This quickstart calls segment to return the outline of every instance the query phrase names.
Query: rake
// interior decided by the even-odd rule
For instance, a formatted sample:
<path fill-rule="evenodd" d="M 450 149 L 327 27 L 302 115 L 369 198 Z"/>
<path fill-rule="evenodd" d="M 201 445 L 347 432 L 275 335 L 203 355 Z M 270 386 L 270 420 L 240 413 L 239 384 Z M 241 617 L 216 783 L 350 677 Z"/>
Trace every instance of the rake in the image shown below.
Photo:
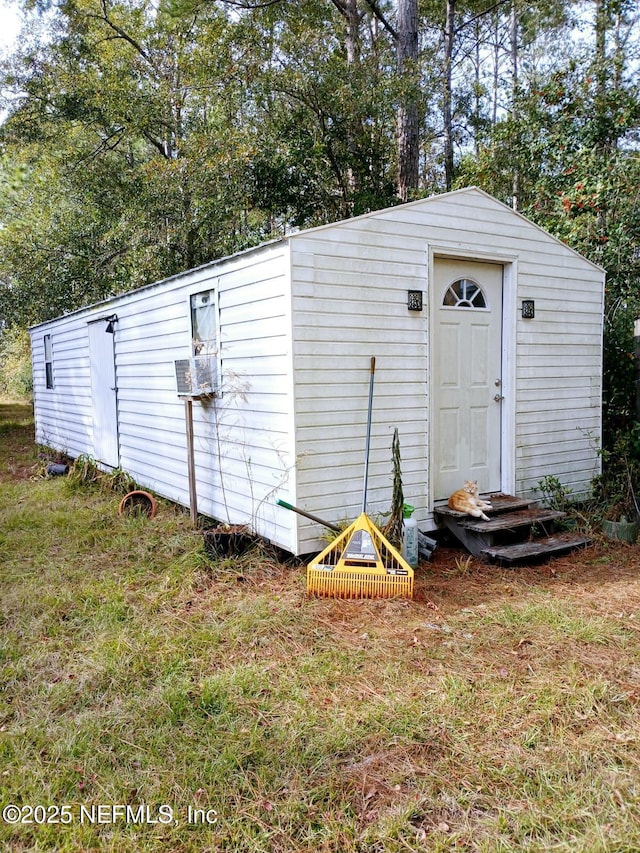
<path fill-rule="evenodd" d="M 362 510 L 358 518 L 307 566 L 307 593 L 316 596 L 348 599 L 367 598 L 413 598 L 414 570 L 387 540 L 366 514 L 366 507 L 375 362 L 375 357 L 371 357 L 368 414 L 367 425 Z"/>

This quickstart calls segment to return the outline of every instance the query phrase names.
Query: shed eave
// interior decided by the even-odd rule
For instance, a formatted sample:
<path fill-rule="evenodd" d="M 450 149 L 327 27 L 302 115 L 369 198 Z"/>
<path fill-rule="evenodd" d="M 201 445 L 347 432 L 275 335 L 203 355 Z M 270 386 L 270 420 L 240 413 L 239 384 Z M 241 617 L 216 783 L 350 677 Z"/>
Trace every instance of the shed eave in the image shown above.
<path fill-rule="evenodd" d="M 205 263 L 162 279 L 142 285 L 134 289 L 114 294 L 102 300 L 81 307 L 33 325 L 27 329 L 31 332 L 63 319 L 71 318 L 87 313 L 95 312 L 101 308 L 106 308 L 134 294 L 139 294 L 159 286 L 179 281 L 180 279 L 251 254 L 256 253 L 275 245 L 286 243 L 289 239 L 289 235 L 263 242 L 257 246 L 250 247 L 232 254 L 213 259 Z"/>

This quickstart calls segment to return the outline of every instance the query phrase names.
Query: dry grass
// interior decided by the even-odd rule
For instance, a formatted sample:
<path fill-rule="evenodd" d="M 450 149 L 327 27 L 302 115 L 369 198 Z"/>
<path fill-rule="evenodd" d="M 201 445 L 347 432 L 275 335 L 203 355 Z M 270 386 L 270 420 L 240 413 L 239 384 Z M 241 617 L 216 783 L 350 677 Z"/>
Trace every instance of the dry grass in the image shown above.
<path fill-rule="evenodd" d="M 640 850 L 640 552 L 637 547 L 598 542 L 584 551 L 540 567 L 512 571 L 489 566 L 445 546 L 417 572 L 415 601 L 349 602 L 306 599 L 303 566 L 285 565 L 259 549 L 240 561 L 208 562 L 186 515 L 163 501 L 156 519 L 118 518 L 116 497 L 100 489 L 73 489 L 61 479 L 40 479 L 27 425 L 15 410 L 0 453 L 1 666 L 0 739 L 2 804 L 71 806 L 71 824 L 0 824 L 0 841 L 8 851 L 91 851 L 199 853 L 203 851 L 366 853 L 413 851 L 627 851 Z M 79 821 L 79 810 L 100 804 L 147 804 L 156 818 L 160 804 L 171 805 L 176 822 L 136 823 L 119 818 L 100 824 Z M 189 808 L 215 811 L 215 823 L 188 825 Z"/>

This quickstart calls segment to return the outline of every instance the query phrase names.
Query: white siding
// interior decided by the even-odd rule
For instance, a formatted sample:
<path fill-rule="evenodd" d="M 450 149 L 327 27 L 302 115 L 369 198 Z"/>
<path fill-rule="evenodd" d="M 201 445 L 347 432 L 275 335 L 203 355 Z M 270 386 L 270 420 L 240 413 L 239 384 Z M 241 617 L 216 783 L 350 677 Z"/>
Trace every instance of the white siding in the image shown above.
<path fill-rule="evenodd" d="M 405 499 L 425 510 L 428 475 L 427 437 L 427 309 L 410 313 L 407 308 L 407 289 L 417 289 L 426 294 L 427 249 L 425 239 L 401 244 L 368 218 L 292 237 L 292 261 L 296 413 L 297 487 L 300 506 L 329 521 L 355 518 L 362 506 L 370 364 L 370 356 L 376 356 L 367 510 L 372 516 L 389 510 L 392 484 L 391 445 L 395 426 L 399 431 Z M 301 523 L 301 549 L 308 552 L 319 546 L 317 524 Z"/>
<path fill-rule="evenodd" d="M 190 306 L 189 297 L 190 292 L 206 290 L 216 285 L 215 274 L 208 267 L 189 275 L 125 296 L 115 308 L 119 318 L 116 333 L 116 363 L 121 467 L 132 475 L 138 483 L 180 503 L 188 505 L 188 487 L 184 406 L 177 396 L 175 379 L 174 360 L 191 356 Z"/>
<path fill-rule="evenodd" d="M 480 191 L 472 189 L 435 197 L 305 233 L 292 238 L 297 449 L 299 457 L 298 494 L 301 506 L 329 520 L 352 518 L 359 508 L 364 453 L 369 355 L 376 355 L 377 363 L 368 505 L 370 513 L 389 511 L 391 496 L 391 438 L 395 425 L 399 429 L 405 499 L 416 506 L 418 522 L 430 521 L 428 421 L 429 325 L 428 321 L 429 253 L 501 261 L 517 270 L 516 291 L 507 303 L 516 308 L 516 316 L 504 318 L 513 327 L 513 383 L 515 423 L 510 426 L 510 446 L 504 451 L 514 456 L 515 490 L 529 497 L 540 478 L 552 474 L 576 494 L 586 491 L 599 466 L 602 320 L 604 287 L 602 271 L 522 217 Z M 407 311 L 407 292 L 410 288 L 423 291 L 426 305 L 420 314 Z M 300 541 L 310 550 L 318 545 L 316 525 L 305 524 Z M 535 320 L 519 317 L 522 298 L 535 299 Z"/>
<path fill-rule="evenodd" d="M 218 359 L 222 394 L 213 401 L 197 401 L 193 403 L 198 508 L 203 514 L 232 523 L 249 523 L 261 534 L 290 550 L 296 550 L 295 518 L 274 506 L 273 491 L 288 484 L 292 462 L 292 403 L 289 281 L 286 243 L 281 243 L 195 270 L 33 329 L 35 398 L 38 440 L 66 450 L 71 456 L 92 452 L 91 383 L 86 325 L 90 319 L 117 313 L 115 349 L 118 402 L 120 465 L 141 485 L 186 506 L 189 500 L 184 402 L 177 397 L 174 361 L 191 355 L 190 295 L 212 288 L 217 292 L 220 334 Z M 54 351 L 54 391 L 44 389 L 43 335 L 51 332 Z"/>
<path fill-rule="evenodd" d="M 80 327 L 71 319 L 64 318 L 31 330 L 31 337 L 33 365 L 34 407 L 36 426 L 36 443 L 62 451 L 74 458 L 82 454 L 91 454 L 93 447 L 93 428 L 88 336 L 86 323 Z M 51 336 L 53 375 L 53 389 L 46 388 L 44 354 L 44 337 L 47 333 Z"/>
<path fill-rule="evenodd" d="M 201 436 L 203 464 L 209 455 L 207 448 L 220 446 L 221 453 L 212 455 L 220 464 L 207 472 L 210 488 L 216 496 L 216 517 L 226 519 L 227 508 L 230 521 L 244 520 L 276 543 L 295 552 L 295 519 L 275 506 L 274 497 L 276 490 L 288 488 L 293 464 L 293 412 L 291 354 L 291 323 L 288 245 L 281 242 L 250 257 L 250 262 L 221 276 L 219 288 L 221 366 L 224 395 L 213 404 L 218 414 Z M 224 493 L 221 488 L 221 471 Z"/>

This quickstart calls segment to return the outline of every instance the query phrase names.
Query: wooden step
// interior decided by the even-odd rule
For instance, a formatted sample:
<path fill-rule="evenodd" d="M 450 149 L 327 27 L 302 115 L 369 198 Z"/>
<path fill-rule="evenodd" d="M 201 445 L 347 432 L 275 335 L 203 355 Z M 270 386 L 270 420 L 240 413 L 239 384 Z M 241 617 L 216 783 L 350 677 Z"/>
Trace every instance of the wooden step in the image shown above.
<path fill-rule="evenodd" d="M 539 538 L 524 542 L 503 546 L 490 547 L 481 552 L 486 558 L 502 564 L 509 565 L 525 562 L 532 562 L 553 556 L 568 553 L 581 547 L 585 547 L 592 542 L 589 538 L 575 533 L 567 532 L 551 536 Z"/>
<path fill-rule="evenodd" d="M 512 530 L 523 527 L 538 525 L 555 521 L 565 517 L 565 513 L 553 510 L 534 508 L 527 508 L 516 511 L 508 512 L 503 515 L 492 516 L 489 521 L 466 516 L 464 520 L 457 522 L 466 529 L 483 534 Z"/>
<path fill-rule="evenodd" d="M 502 493 L 483 495 L 482 499 L 492 504 L 492 509 L 485 512 L 490 516 L 494 514 L 512 512 L 527 508 L 531 505 L 531 501 L 514 496 Z"/>
<path fill-rule="evenodd" d="M 530 501 L 513 496 L 500 493 L 501 494 L 481 495 L 482 499 L 492 503 L 492 509 L 484 513 L 490 516 L 503 513 L 518 511 L 527 508 L 531 505 Z M 450 517 L 456 519 L 469 519 L 468 514 L 451 509 L 446 504 L 434 507 L 434 512 L 438 515 Z"/>

